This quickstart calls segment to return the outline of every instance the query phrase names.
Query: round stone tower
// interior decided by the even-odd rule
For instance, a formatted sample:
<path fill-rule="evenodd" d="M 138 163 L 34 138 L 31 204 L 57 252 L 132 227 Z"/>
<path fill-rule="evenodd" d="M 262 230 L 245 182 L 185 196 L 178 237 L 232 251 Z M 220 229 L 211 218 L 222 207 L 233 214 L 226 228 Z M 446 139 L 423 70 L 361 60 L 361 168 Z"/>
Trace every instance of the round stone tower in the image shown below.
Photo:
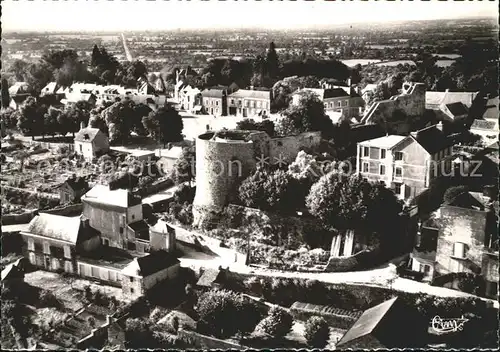
<path fill-rule="evenodd" d="M 194 226 L 201 226 L 209 224 L 223 209 L 227 204 L 237 197 L 239 181 L 245 178 L 256 169 L 257 157 L 269 155 L 269 136 L 264 132 L 235 130 L 231 131 L 224 130 L 217 132 L 208 132 L 201 135 L 196 139 L 196 192 L 193 205 Z"/>

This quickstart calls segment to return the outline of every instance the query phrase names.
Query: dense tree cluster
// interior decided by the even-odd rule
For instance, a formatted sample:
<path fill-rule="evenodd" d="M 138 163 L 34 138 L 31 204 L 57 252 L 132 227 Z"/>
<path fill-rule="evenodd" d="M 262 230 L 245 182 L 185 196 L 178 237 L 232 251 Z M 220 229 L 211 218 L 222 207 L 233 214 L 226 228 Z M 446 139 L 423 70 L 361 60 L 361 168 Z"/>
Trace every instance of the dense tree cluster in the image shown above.
<path fill-rule="evenodd" d="M 162 143 L 165 145 L 169 142 L 177 142 L 183 140 L 182 132 L 183 126 L 182 118 L 179 114 L 177 110 L 170 105 L 163 106 L 155 111 L 152 111 L 141 119 L 145 130 L 149 132 L 150 136 L 157 141 Z"/>
<path fill-rule="evenodd" d="M 273 121 L 269 120 L 264 120 L 260 122 L 258 122 L 252 119 L 245 119 L 238 122 L 237 123 L 236 128 L 240 130 L 254 130 L 266 132 L 271 138 L 274 137 L 275 133 L 275 127 Z"/>

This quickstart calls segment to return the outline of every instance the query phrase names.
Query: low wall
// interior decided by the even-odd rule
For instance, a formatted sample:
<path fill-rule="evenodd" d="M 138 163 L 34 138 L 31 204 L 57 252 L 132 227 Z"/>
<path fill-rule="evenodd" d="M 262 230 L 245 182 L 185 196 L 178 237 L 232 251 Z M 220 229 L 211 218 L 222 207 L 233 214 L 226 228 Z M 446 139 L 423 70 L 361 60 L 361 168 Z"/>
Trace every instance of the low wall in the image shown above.
<path fill-rule="evenodd" d="M 179 329 L 178 334 L 181 338 L 187 339 L 192 342 L 193 347 L 197 349 L 201 349 L 205 350 L 210 349 L 232 349 L 239 350 L 248 349 L 248 347 L 234 343 L 222 340 L 212 337 L 200 334 L 195 332 Z"/>
<path fill-rule="evenodd" d="M 33 146 L 37 145 L 45 149 L 55 149 L 61 147 L 67 147 L 70 151 L 74 151 L 74 144 L 72 143 L 62 143 L 52 142 L 32 141 L 28 141 L 24 144 L 30 145 L 28 146 Z"/>
<path fill-rule="evenodd" d="M 353 325 L 362 314 L 359 312 L 352 312 L 336 309 L 337 313 L 324 312 L 319 310 L 305 308 L 296 306 L 296 302 L 290 307 L 290 312 L 295 320 L 307 321 L 310 317 L 315 316 L 319 316 L 324 318 L 331 327 L 333 327 L 346 330 L 351 328 Z M 320 308 L 330 308 L 327 306 L 314 306 Z"/>
<path fill-rule="evenodd" d="M 78 203 L 46 210 L 35 210 L 27 212 L 20 214 L 8 214 L 2 216 L 2 225 L 7 225 L 24 224 L 28 223 L 40 212 L 56 215 L 67 216 L 71 214 L 81 212 L 83 208 L 82 203 Z"/>

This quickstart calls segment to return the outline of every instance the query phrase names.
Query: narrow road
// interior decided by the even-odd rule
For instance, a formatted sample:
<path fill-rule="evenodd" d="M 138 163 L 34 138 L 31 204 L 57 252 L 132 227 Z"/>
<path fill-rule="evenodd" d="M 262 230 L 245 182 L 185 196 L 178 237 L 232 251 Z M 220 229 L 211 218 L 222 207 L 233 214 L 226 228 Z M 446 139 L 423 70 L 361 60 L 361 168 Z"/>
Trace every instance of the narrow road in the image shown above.
<path fill-rule="evenodd" d="M 239 253 L 235 255 L 235 251 L 227 248 L 220 248 L 220 241 L 198 233 L 193 233 L 219 257 L 208 258 L 204 256 L 197 257 L 192 255 L 180 259 L 182 266 L 190 267 L 197 270 L 199 268 L 209 268 L 216 269 L 220 267 L 227 268 L 233 272 L 246 275 L 250 275 L 298 279 L 310 279 L 332 284 L 344 284 L 391 288 L 397 291 L 412 293 L 417 293 L 421 292 L 431 295 L 442 297 L 477 297 L 470 294 L 442 287 L 431 286 L 429 284 L 398 277 L 395 265 L 390 264 L 370 270 L 351 272 L 294 272 L 245 266 L 245 255 Z M 494 307 L 499 308 L 499 302 L 494 300 L 479 297 L 483 300 L 493 303 Z"/>
<path fill-rule="evenodd" d="M 133 61 L 133 58 L 127 44 L 126 39 L 123 33 L 121 34 L 122 38 L 123 45 L 124 47 L 125 55 L 128 61 L 131 62 Z"/>

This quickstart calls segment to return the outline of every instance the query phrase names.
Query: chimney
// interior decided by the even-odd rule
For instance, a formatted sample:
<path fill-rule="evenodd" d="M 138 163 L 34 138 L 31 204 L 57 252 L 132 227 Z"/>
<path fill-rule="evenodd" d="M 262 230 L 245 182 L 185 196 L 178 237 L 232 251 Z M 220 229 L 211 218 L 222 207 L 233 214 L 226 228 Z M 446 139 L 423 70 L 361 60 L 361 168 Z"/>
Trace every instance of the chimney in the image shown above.
<path fill-rule="evenodd" d="M 80 129 L 84 129 L 86 127 L 84 122 L 82 120 L 80 124 Z"/>
<path fill-rule="evenodd" d="M 445 88 L 445 92 L 448 93 L 449 91 L 448 87 L 446 90 Z"/>

